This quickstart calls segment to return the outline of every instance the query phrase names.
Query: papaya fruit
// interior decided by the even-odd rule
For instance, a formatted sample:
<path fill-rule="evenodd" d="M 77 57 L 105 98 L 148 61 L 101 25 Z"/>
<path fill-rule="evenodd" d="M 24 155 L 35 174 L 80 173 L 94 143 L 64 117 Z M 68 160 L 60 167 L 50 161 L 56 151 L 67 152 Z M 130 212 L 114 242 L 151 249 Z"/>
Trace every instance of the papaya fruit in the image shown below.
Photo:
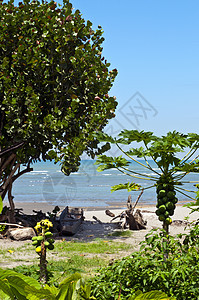
<path fill-rule="evenodd" d="M 175 197 L 175 192 L 174 191 L 170 191 L 167 193 L 167 197 L 170 199 L 174 199 Z"/>
<path fill-rule="evenodd" d="M 162 184 L 158 184 L 160 185 L 157 185 L 156 192 L 157 190 L 157 193 L 161 190 L 163 189 L 163 185 Z"/>
<path fill-rule="evenodd" d="M 41 235 L 39 236 L 37 236 L 37 241 L 43 241 L 44 237 Z"/>
<path fill-rule="evenodd" d="M 166 210 L 164 214 L 165 218 L 168 218 L 170 214 L 169 214 L 168 210 L 167 212 Z"/>
<path fill-rule="evenodd" d="M 166 191 L 162 189 L 163 190 L 160 190 L 158 194 L 160 198 L 164 198 L 162 197 L 166 196 Z"/>
<path fill-rule="evenodd" d="M 166 190 L 168 189 L 168 184 L 166 183 L 163 184 L 163 189 Z"/>
<path fill-rule="evenodd" d="M 48 241 L 45 241 L 44 244 L 47 248 L 50 244 Z"/>
<path fill-rule="evenodd" d="M 53 235 L 53 233 L 49 231 L 48 230 L 45 234 L 45 237 L 49 238 L 47 237 L 52 237 Z"/>
<path fill-rule="evenodd" d="M 168 210 L 170 216 L 173 216 L 174 214 L 174 209 L 170 210 Z"/>
<path fill-rule="evenodd" d="M 168 187 L 169 192 L 170 191 L 174 191 L 174 187 L 173 184 L 169 184 Z"/>
<path fill-rule="evenodd" d="M 156 207 L 158 208 L 160 206 L 164 204 L 163 200 L 162 199 L 164 198 L 158 198 Z"/>
<path fill-rule="evenodd" d="M 168 218 L 166 218 L 165 222 L 168 226 L 169 225 L 172 223 L 172 220 L 169 216 Z"/>
<path fill-rule="evenodd" d="M 34 240 L 32 243 L 33 246 L 35 246 L 39 245 L 37 240 Z"/>
<path fill-rule="evenodd" d="M 161 221 L 165 221 L 165 217 L 162 213 L 161 215 L 159 215 L 158 219 Z"/>
<path fill-rule="evenodd" d="M 161 205 L 159 208 L 160 213 L 163 214 L 166 210 L 166 209 L 165 205 Z"/>
<path fill-rule="evenodd" d="M 168 199 L 166 195 L 165 197 L 161 198 L 163 203 L 167 203 L 168 201 Z"/>
<path fill-rule="evenodd" d="M 39 246 L 34 250 L 38 253 L 42 252 L 41 251 L 41 246 Z"/>
<path fill-rule="evenodd" d="M 49 250 L 53 250 L 54 249 L 54 245 L 53 244 L 49 244 L 49 246 L 47 247 Z"/>
<path fill-rule="evenodd" d="M 178 202 L 178 198 L 176 197 L 175 197 L 172 202 L 175 204 Z"/>
<path fill-rule="evenodd" d="M 52 244 L 56 241 L 53 239 L 48 239 L 48 241 L 51 245 Z"/>
<path fill-rule="evenodd" d="M 175 208 L 173 203 L 171 202 L 167 202 L 166 205 L 165 205 L 168 210 L 173 210 Z"/>
<path fill-rule="evenodd" d="M 155 212 L 157 216 L 161 215 L 161 213 L 158 208 Z"/>

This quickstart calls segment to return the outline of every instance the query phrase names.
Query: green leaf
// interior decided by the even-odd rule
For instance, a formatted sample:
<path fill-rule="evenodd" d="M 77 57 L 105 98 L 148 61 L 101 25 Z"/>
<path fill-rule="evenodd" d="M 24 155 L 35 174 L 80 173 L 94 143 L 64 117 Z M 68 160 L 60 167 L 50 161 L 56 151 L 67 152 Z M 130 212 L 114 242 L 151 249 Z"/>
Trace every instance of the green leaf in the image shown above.
<path fill-rule="evenodd" d="M 1 279 L 0 277 L 0 290 L 11 298 L 8 299 L 15 299 L 14 294 L 11 287 L 9 283 L 6 279 Z"/>
<path fill-rule="evenodd" d="M 111 187 L 111 192 L 117 191 L 118 190 L 127 189 L 128 193 L 129 192 L 133 190 L 138 190 L 142 187 L 138 184 L 134 183 L 129 183 L 129 182 L 125 184 L 119 184 Z"/>
<path fill-rule="evenodd" d="M 172 299 L 174 300 L 175 298 L 171 298 L 167 296 L 164 292 L 158 291 L 149 291 L 151 292 L 147 292 L 145 293 L 139 292 L 139 294 L 134 298 L 132 299 L 137 300 L 142 300 L 146 299 L 157 300 L 172 300 Z"/>
<path fill-rule="evenodd" d="M 69 277 L 62 281 L 59 286 L 59 291 L 56 297 L 57 300 L 61 300 L 70 299 L 70 295 L 72 298 L 72 296 L 75 291 L 77 282 L 81 277 L 81 275 L 77 273 L 73 274 Z"/>

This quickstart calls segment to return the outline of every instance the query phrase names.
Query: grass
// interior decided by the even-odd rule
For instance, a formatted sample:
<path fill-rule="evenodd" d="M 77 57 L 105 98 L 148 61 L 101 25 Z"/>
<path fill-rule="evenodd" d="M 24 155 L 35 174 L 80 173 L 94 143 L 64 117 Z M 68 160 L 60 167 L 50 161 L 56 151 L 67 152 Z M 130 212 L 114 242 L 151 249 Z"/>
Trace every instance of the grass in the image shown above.
<path fill-rule="evenodd" d="M 122 243 L 115 242 L 107 240 L 101 240 L 90 242 L 84 242 L 68 241 L 62 240 L 64 241 L 58 242 L 55 245 L 55 251 L 57 251 L 60 253 L 64 252 L 65 253 L 71 252 L 76 253 L 87 253 L 98 254 L 107 253 L 112 254 L 120 252 L 118 251 L 123 251 L 130 250 L 132 247 L 126 244 Z"/>
<path fill-rule="evenodd" d="M 118 230 L 114 231 L 114 232 L 110 234 L 110 236 L 119 237 L 131 237 L 132 235 L 132 231 L 128 230 Z"/>
<path fill-rule="evenodd" d="M 104 267 L 109 264 L 110 260 L 117 258 L 122 255 L 123 256 L 128 255 L 130 250 L 133 248 L 130 245 L 107 240 L 101 240 L 100 239 L 90 242 L 85 242 L 69 241 L 63 240 L 55 242 L 55 247 L 53 251 L 48 251 L 47 254 L 48 263 L 49 279 L 49 284 L 56 282 L 57 284 L 69 275 L 76 272 L 84 274 L 85 277 L 89 277 L 93 276 L 97 273 L 100 268 Z M 20 265 L 14 268 L 14 270 L 21 273 L 32 277 L 38 280 L 39 278 L 38 255 L 35 253 L 33 245 L 27 244 L 23 247 L 15 248 L 13 253 L 14 255 L 10 254 L 10 259 L 16 262 L 20 261 Z M 26 262 L 27 260 L 27 254 L 32 255 L 29 260 L 33 260 L 33 265 L 23 265 L 23 258 L 26 254 Z M 20 259 L 15 258 L 18 251 L 20 251 Z M 24 261 L 25 264 L 25 258 Z"/>
<path fill-rule="evenodd" d="M 71 258 L 64 260 L 57 260 L 59 261 L 50 260 L 48 261 L 49 283 L 49 284 L 54 283 L 56 282 L 57 284 L 63 280 L 63 279 L 72 274 L 76 272 L 83 274 L 85 277 L 89 277 L 94 276 L 99 269 L 106 266 L 107 265 L 107 261 L 102 258 L 96 257 L 98 256 L 92 257 L 87 257 L 79 255 L 72 255 Z M 18 272 L 34 278 L 38 280 L 39 280 L 39 268 L 37 264 L 34 264 L 30 266 L 19 266 L 13 269 L 14 270 Z"/>
<path fill-rule="evenodd" d="M 133 250 L 131 245 L 114 241 L 98 239 L 90 242 L 82 242 L 61 240 L 55 242 L 55 247 L 53 251 L 47 251 L 48 268 L 50 279 L 49 283 L 54 282 L 59 282 L 67 276 L 73 273 L 78 272 L 83 274 L 87 277 L 93 276 L 97 273 L 99 269 L 109 264 L 109 262 L 122 256 L 127 256 Z M 8 249 L 0 249 L 0 259 L 6 263 L 6 261 L 13 262 L 16 266 L 16 262 L 18 266 L 13 269 L 20 272 L 26 275 L 31 276 L 37 279 L 39 278 L 38 256 L 30 242 L 27 242 L 22 246 L 14 248 L 10 248 L 13 252 L 9 254 Z M 29 265 L 27 266 L 27 261 Z"/>

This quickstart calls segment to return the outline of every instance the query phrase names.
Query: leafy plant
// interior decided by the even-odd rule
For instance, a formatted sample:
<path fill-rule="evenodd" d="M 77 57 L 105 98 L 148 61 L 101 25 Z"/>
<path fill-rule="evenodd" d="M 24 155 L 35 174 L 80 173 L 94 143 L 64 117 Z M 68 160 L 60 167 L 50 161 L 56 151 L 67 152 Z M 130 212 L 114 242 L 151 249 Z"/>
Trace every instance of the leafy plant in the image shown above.
<path fill-rule="evenodd" d="M 48 283 L 47 282 L 48 276 L 47 268 L 46 251 L 47 249 L 52 250 L 54 249 L 54 239 L 52 239 L 53 235 L 50 230 L 50 227 L 53 227 L 53 224 L 47 219 L 39 221 L 35 227 L 35 228 L 38 234 L 38 236 L 33 237 L 32 240 L 32 245 L 36 247 L 35 251 L 37 252 L 40 257 L 40 265 L 39 263 L 40 271 L 40 282 L 44 284 Z"/>
<path fill-rule="evenodd" d="M 139 252 L 135 252 L 130 256 L 115 262 L 107 267 L 100 270 L 100 274 L 93 279 L 92 284 L 92 292 L 95 297 L 103 300 L 107 299 L 112 300 L 117 300 L 119 296 L 121 300 L 128 299 L 133 295 L 134 291 L 139 290 L 145 293 L 155 290 L 160 290 L 167 294 L 170 297 L 174 297 L 178 300 L 187 299 L 185 300 L 193 299 L 197 300 L 199 296 L 198 284 L 199 268 L 199 240 L 194 238 L 190 241 L 187 237 L 190 235 L 181 236 L 175 238 L 171 236 L 167 236 L 167 241 L 162 237 L 165 237 L 165 232 L 151 231 L 146 237 Z M 196 236 L 198 233 L 198 226 L 196 226 L 191 229 L 196 233 L 191 232 L 191 236 Z M 164 252 L 165 248 L 169 254 L 167 260 L 164 259 Z"/>
<path fill-rule="evenodd" d="M 160 291 L 155 291 L 155 290 L 150 292 L 144 293 L 143 293 L 140 291 L 136 291 L 134 295 L 129 298 L 128 300 L 142 300 L 146 299 L 147 300 L 147 299 L 156 300 L 173 300 L 177 299 L 173 297 L 169 297 L 164 293 Z"/>
<path fill-rule="evenodd" d="M 10 270 L 6 270 L 0 269 L 0 286 L 1 294 L 4 298 L 2 299 L 7 299 L 7 298 L 12 300 L 16 299 L 23 300 L 29 299 L 40 300 L 66 300 L 85 299 L 83 300 L 96 299 L 90 296 L 90 285 L 85 283 L 82 277 L 77 273 L 72 275 L 61 282 L 57 288 L 54 286 L 51 287 L 47 285 L 41 287 L 39 283 L 34 279 L 30 277 L 20 274 Z"/>
<path fill-rule="evenodd" d="M 115 144 L 127 158 L 127 159 L 121 156 L 117 157 L 111 157 L 104 155 L 100 155 L 95 163 L 99 165 L 98 171 L 114 168 L 126 175 L 131 177 L 149 181 L 151 184 L 144 188 L 138 184 L 133 182 L 129 182 L 125 184 L 120 184 L 112 187 L 112 191 L 123 189 L 127 189 L 129 191 L 141 189 L 148 189 L 156 186 L 157 198 L 157 208 L 156 213 L 160 221 L 163 221 L 163 227 L 168 235 L 169 230 L 168 228 L 172 221 L 171 217 L 174 213 L 177 201 L 176 192 L 178 192 L 189 198 L 194 199 L 189 193 L 194 193 L 194 190 L 190 191 L 182 187 L 184 183 L 188 183 L 184 179 L 185 176 L 191 172 L 195 173 L 199 173 L 199 161 L 197 160 L 198 156 L 196 153 L 199 147 L 199 135 L 194 133 L 187 134 L 183 134 L 175 131 L 167 133 L 167 135 L 160 137 L 155 136 L 152 132 L 148 132 L 133 130 L 124 130 L 119 134 L 118 138 L 114 138 L 104 133 L 98 133 L 96 135 L 100 141 Z M 140 173 L 130 167 L 131 161 L 133 161 L 142 166 L 144 170 L 150 170 L 153 174 Z M 142 143 L 142 146 L 138 148 L 132 147 L 124 151 L 121 145 L 131 145 L 134 143 Z M 184 152 L 186 148 L 188 151 L 182 159 L 178 158 L 179 152 Z M 153 160 L 157 168 L 153 168 L 149 163 L 148 158 Z M 143 162 L 138 160 L 142 158 Z"/>

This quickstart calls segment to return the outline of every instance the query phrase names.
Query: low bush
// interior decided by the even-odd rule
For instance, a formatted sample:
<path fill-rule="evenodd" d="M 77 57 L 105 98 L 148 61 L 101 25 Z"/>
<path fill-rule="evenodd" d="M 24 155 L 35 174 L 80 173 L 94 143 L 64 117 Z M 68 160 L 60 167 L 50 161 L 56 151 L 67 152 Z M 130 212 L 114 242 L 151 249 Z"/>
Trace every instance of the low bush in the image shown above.
<path fill-rule="evenodd" d="M 169 296 L 175 296 L 177 300 L 199 299 L 198 279 L 199 277 L 199 226 L 194 226 L 189 235 L 184 236 L 180 235 L 175 238 L 171 236 L 165 236 L 165 232 L 161 231 L 160 233 L 154 231 L 147 235 L 143 243 L 139 252 L 135 252 L 130 256 L 122 259 L 107 267 L 100 270 L 100 274 L 92 281 L 92 291 L 94 296 L 98 299 L 105 300 L 103 299 L 115 300 L 119 297 L 120 300 L 129 299 L 135 290 L 140 290 L 143 292 L 148 292 L 152 290 L 160 290 L 164 292 Z"/>

